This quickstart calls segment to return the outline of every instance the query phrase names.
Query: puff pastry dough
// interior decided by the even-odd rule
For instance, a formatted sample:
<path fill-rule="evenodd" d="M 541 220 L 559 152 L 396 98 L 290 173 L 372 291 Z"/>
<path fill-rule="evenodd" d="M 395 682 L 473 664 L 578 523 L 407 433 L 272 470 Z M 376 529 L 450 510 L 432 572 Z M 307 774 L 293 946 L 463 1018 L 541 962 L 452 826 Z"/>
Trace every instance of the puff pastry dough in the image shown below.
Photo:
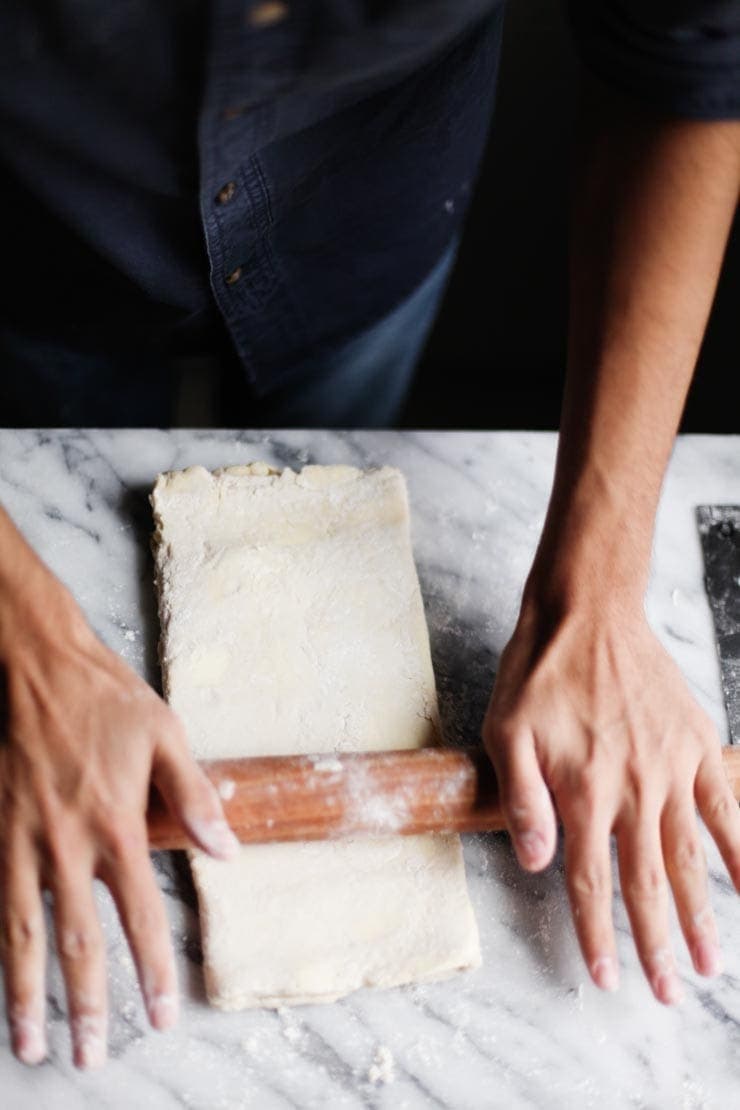
<path fill-rule="evenodd" d="M 199 466 L 159 476 L 153 494 L 156 566 L 162 633 L 160 648 L 165 694 L 184 722 L 197 758 L 414 747 L 438 742 L 438 714 L 426 623 L 410 544 L 407 500 L 403 475 L 390 467 L 367 472 L 341 466 L 276 471 L 259 463 L 210 472 Z M 235 862 L 222 863 L 195 851 L 190 856 L 199 898 L 208 998 L 223 1009 L 334 1000 L 362 986 L 389 986 L 442 977 L 480 962 L 478 933 L 468 896 L 459 837 L 458 836 L 374 837 L 331 842 L 243 846 Z"/>

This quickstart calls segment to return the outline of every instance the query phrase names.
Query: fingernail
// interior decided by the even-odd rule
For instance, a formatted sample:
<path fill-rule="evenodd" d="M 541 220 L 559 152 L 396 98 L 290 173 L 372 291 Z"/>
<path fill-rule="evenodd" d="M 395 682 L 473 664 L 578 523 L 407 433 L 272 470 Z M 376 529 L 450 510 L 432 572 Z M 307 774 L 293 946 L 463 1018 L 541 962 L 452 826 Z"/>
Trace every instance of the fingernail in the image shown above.
<path fill-rule="evenodd" d="M 720 974 L 722 970 L 722 962 L 721 953 L 718 945 L 708 938 L 701 938 L 692 947 L 692 956 L 695 968 L 700 975 L 713 976 Z"/>
<path fill-rule="evenodd" d="M 666 947 L 655 950 L 647 965 L 653 970 L 650 976 L 651 985 L 658 1000 L 667 1005 L 672 1005 L 681 1002 L 683 998 L 683 991 L 677 975 L 674 955 L 670 948 Z"/>
<path fill-rule="evenodd" d="M 179 1002 L 177 995 L 173 994 L 161 993 L 150 998 L 147 1003 L 147 1008 L 150 1021 L 153 1027 L 161 1031 L 171 1028 L 176 1024 L 178 1016 Z"/>
<path fill-rule="evenodd" d="M 91 1015 L 83 1015 L 72 1020 L 72 1027 L 74 1051 L 74 1063 L 78 1068 L 89 1070 L 99 1068 L 105 1063 L 107 1052 L 105 1036 L 105 1023 L 100 1017 Z"/>
<path fill-rule="evenodd" d="M 608 955 L 603 955 L 594 960 L 591 966 L 591 973 L 594 980 L 601 989 L 612 992 L 617 990 L 619 986 L 619 974 L 617 965 L 614 959 Z"/>
<path fill-rule="evenodd" d="M 677 976 L 674 972 L 664 972 L 656 976 L 653 983 L 655 994 L 661 1002 L 667 1005 L 674 1005 L 680 1003 L 683 999 L 683 991 Z"/>
<path fill-rule="evenodd" d="M 534 865 L 543 857 L 545 845 L 544 836 L 538 831 L 533 830 L 520 833 L 516 836 L 516 841 L 517 853 L 522 861 L 526 864 Z"/>
<path fill-rule="evenodd" d="M 34 1065 L 39 1063 L 46 1057 L 47 1049 L 45 1034 L 42 1025 L 34 1019 L 21 1016 L 13 1016 L 11 1020 L 11 1025 L 14 1053 L 21 1062 L 28 1065 Z"/>
<path fill-rule="evenodd" d="M 225 820 L 219 819 L 208 821 L 195 820 L 191 822 L 193 830 L 198 838 L 206 847 L 209 852 L 224 859 L 232 859 L 237 854 L 239 847 L 238 841 Z"/>

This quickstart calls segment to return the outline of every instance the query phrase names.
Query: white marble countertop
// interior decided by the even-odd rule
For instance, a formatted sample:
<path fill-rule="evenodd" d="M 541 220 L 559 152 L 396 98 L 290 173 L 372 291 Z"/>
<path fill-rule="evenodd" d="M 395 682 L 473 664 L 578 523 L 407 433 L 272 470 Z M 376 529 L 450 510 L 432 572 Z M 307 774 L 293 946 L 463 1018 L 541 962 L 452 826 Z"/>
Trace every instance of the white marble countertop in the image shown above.
<path fill-rule="evenodd" d="M 672 1010 L 655 1003 L 637 965 L 620 899 L 615 908 L 623 983 L 617 995 L 601 995 L 587 980 L 570 924 L 559 859 L 540 877 L 519 872 L 505 836 L 467 837 L 465 850 L 471 894 L 482 936 L 483 968 L 440 984 L 384 991 L 362 991 L 335 1005 L 221 1015 L 204 1004 L 194 897 L 182 856 L 155 856 L 178 951 L 184 1006 L 179 1028 L 167 1034 L 148 1032 L 127 949 L 107 892 L 100 888 L 99 901 L 109 949 L 111 1005 L 110 1064 L 100 1073 L 78 1074 L 70 1064 L 64 997 L 57 963 L 52 959 L 49 974 L 50 1060 L 32 1070 L 15 1062 L 0 1031 L 0 1108 L 50 1110 L 66 1107 L 190 1107 L 205 1110 L 312 1108 L 546 1108 L 617 1107 L 726 1108 L 740 1101 L 740 906 L 709 837 L 705 837 L 727 972 L 712 982 L 695 976 L 673 921 L 686 1001 Z M 72 588 L 102 638 L 156 684 L 156 629 L 148 540 L 151 524 L 147 496 L 157 472 L 197 463 L 212 467 L 262 458 L 277 465 L 347 462 L 364 467 L 388 463 L 404 469 L 410 486 L 414 547 L 427 609 L 444 718 L 450 735 L 476 735 L 497 659 L 515 621 L 521 587 L 539 534 L 552 474 L 555 435 L 523 433 L 410 433 L 75 431 L 0 431 L 0 500 L 53 569 Z M 648 605 L 654 627 L 685 673 L 692 690 L 727 738 L 713 633 L 704 591 L 694 506 L 740 501 L 740 437 L 685 437 L 677 444 L 661 503 Z"/>

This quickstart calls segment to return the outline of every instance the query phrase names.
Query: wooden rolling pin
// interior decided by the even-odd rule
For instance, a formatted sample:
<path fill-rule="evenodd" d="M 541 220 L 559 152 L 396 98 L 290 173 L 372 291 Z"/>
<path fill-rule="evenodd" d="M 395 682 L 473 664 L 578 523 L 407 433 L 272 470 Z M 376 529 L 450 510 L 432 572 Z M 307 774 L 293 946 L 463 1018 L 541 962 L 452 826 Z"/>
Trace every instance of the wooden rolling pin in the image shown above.
<path fill-rule="evenodd" d="M 432 749 L 246 758 L 205 763 L 204 768 L 222 796 L 226 817 L 237 838 L 244 843 L 330 839 L 359 834 L 387 834 L 404 835 L 444 831 L 465 832 L 503 830 L 505 826 L 490 762 L 484 752 L 469 754 L 454 749 Z M 159 801 L 154 800 L 148 814 L 150 846 L 154 849 L 176 849 L 190 846 L 181 828 Z M 735 797 L 740 800 L 740 748 L 723 747 L 723 764 Z"/>

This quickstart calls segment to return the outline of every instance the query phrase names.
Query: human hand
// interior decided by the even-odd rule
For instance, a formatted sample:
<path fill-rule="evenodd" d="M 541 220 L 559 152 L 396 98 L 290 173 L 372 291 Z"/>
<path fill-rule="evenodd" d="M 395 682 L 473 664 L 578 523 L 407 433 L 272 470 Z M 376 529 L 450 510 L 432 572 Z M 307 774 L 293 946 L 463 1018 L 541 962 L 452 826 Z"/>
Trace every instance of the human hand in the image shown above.
<path fill-rule="evenodd" d="M 483 728 L 484 742 L 496 770 L 504 812 L 520 865 L 533 872 L 547 866 L 556 845 L 556 822 L 551 793 L 564 828 L 566 880 L 576 931 L 585 962 L 595 983 L 606 990 L 618 987 L 618 964 L 611 913 L 612 894 L 610 832 L 616 837 L 621 889 L 641 963 L 657 999 L 668 1004 L 679 1001 L 681 992 L 669 936 L 668 903 L 670 887 L 695 970 L 709 976 L 721 970 L 718 934 L 708 894 L 706 863 L 697 825 L 695 806 L 716 842 L 735 886 L 740 890 L 740 813 L 723 770 L 719 740 L 710 720 L 692 698 L 677 667 L 650 630 L 641 607 L 575 607 L 552 618 L 526 593 L 517 628 L 503 655 Z"/>
<path fill-rule="evenodd" d="M 56 945 L 65 980 L 75 1065 L 85 1068 L 99 1066 L 105 1061 L 107 1021 L 105 949 L 93 893 L 93 877 L 99 877 L 111 890 L 133 954 L 149 1019 L 157 1030 L 171 1026 L 177 1018 L 177 980 L 166 912 L 149 859 L 145 815 L 152 782 L 197 845 L 218 858 L 229 858 L 237 844 L 225 821 L 217 792 L 188 752 L 181 724 L 155 692 L 95 637 L 70 595 L 40 563 L 29 566 L 29 590 L 0 598 L 0 661 L 5 677 L 5 735 L 0 741 L 0 930 L 7 1010 L 13 1050 L 23 1063 L 40 1063 L 46 1052 L 44 1003 L 45 935 L 41 890 L 46 887 L 52 894 Z"/>

